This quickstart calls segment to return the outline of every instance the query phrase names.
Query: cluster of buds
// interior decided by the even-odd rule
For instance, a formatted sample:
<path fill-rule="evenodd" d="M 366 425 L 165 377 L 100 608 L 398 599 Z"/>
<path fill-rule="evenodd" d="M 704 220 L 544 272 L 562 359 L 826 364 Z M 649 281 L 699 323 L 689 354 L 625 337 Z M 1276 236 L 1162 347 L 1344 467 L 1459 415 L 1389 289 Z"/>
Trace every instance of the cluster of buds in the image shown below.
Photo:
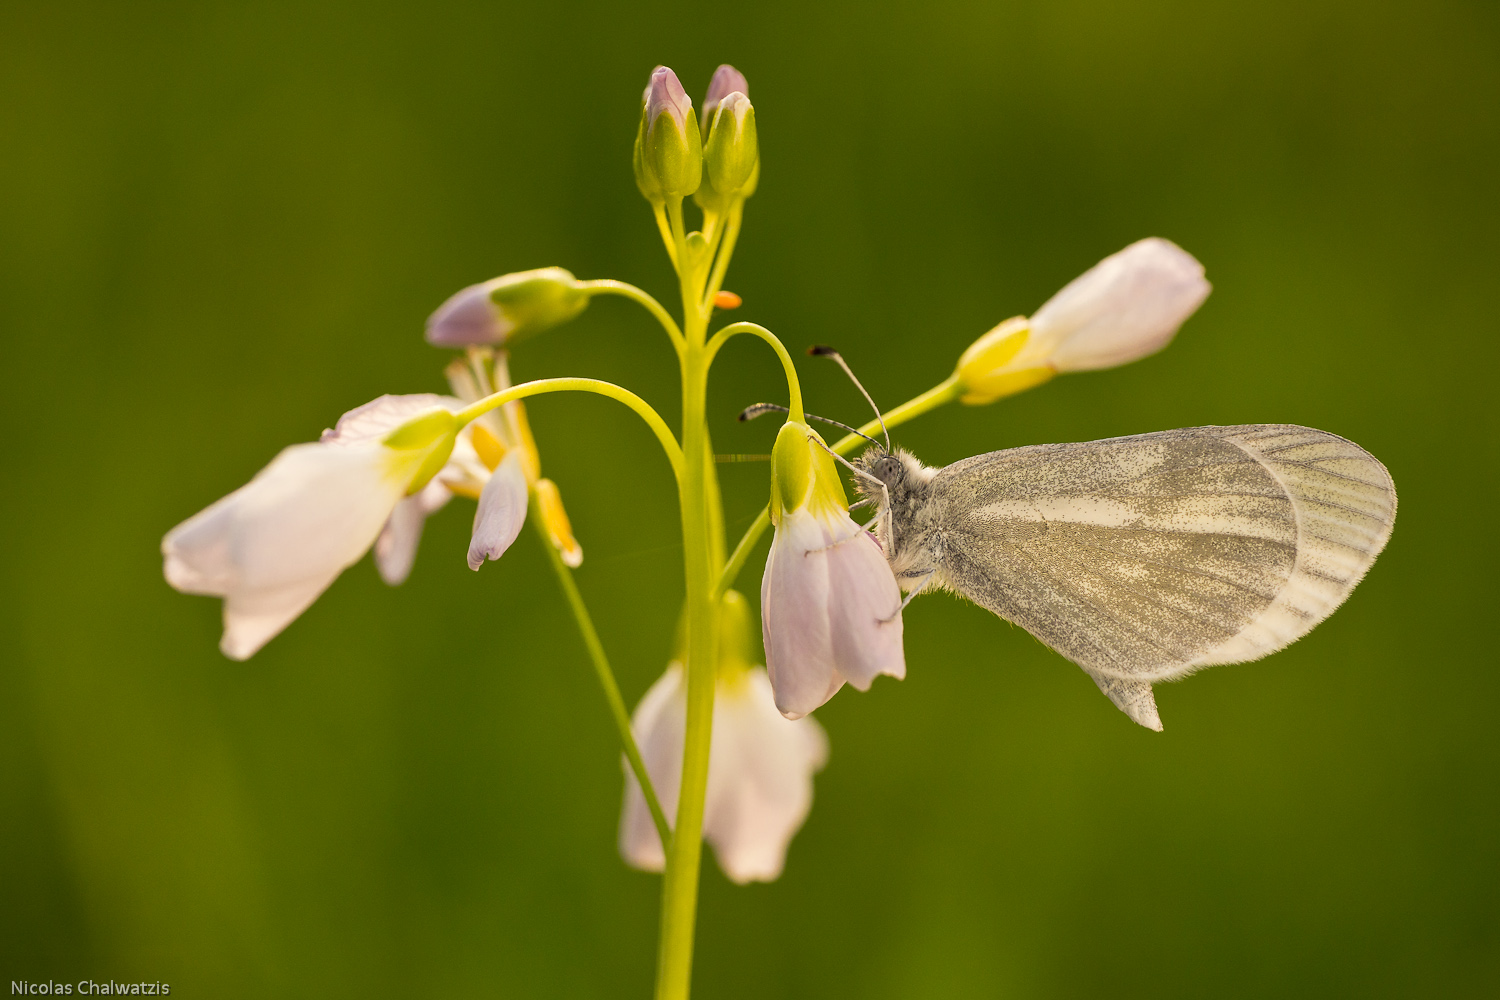
<path fill-rule="evenodd" d="M 657 66 L 643 95 L 642 111 L 634 152 L 635 178 L 642 195 L 656 205 L 693 196 L 705 211 L 722 212 L 753 193 L 759 176 L 758 142 L 754 109 L 748 98 L 748 84 L 740 71 L 724 64 L 714 74 L 703 103 L 701 127 L 688 96 L 674 72 L 665 66 Z"/>

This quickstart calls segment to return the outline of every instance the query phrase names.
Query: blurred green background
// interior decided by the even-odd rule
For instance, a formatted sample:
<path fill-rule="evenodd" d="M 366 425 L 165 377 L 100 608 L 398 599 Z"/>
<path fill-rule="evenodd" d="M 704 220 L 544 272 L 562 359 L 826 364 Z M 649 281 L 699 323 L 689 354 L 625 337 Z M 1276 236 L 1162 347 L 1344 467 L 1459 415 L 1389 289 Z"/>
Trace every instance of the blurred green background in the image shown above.
<path fill-rule="evenodd" d="M 1128 368 L 1067 378 L 981 411 L 952 407 L 902 429 L 897 438 L 934 465 L 996 448 L 1213 423 L 1302 422 L 1354 438 L 1389 464 L 1402 498 L 1393 542 L 1347 605 L 1303 642 L 1265 662 L 1217 669 L 1159 691 L 1165 734 L 1133 727 L 1078 670 L 986 612 L 942 596 L 920 599 L 906 615 L 909 679 L 842 694 L 820 712 L 833 753 L 779 883 L 735 889 L 707 864 L 695 993 L 704 998 L 1471 996 L 1500 993 L 1500 684 L 1494 649 L 1500 8 L 1491 2 L 929 2 L 753 5 L 14 3 L 0 8 L 0 288 L 7 463 L 0 498 L 0 979 L 153 979 L 188 997 L 646 997 L 653 971 L 658 881 L 617 861 L 618 750 L 579 642 L 532 536 L 477 576 L 466 569 L 467 503 L 434 518 L 409 583 L 387 590 L 366 560 L 248 664 L 217 654 L 219 602 L 172 593 L 160 577 L 161 534 L 376 394 L 439 390 L 444 357 L 419 336 L 427 313 L 461 285 L 542 264 L 637 282 L 670 301 L 670 273 L 628 165 L 639 94 L 654 63 L 673 65 L 696 101 L 721 60 L 747 72 L 760 123 L 765 171 L 727 287 L 791 345 L 836 343 L 887 407 L 939 381 L 971 339 L 1136 238 L 1161 234 L 1201 258 L 1217 290 L 1167 353 Z M 631 704 L 663 670 L 682 593 L 674 495 L 650 435 L 608 400 L 549 396 L 531 408 L 547 471 L 561 486 L 587 557 L 579 576 Z M 602 299 L 575 323 L 521 349 L 517 375 L 586 374 L 626 383 L 676 418 L 676 373 L 666 338 L 633 305 Z M 720 451 L 766 452 L 775 426 L 732 422 L 740 406 L 785 394 L 769 351 L 736 341 L 716 370 L 711 408 Z M 832 366 L 802 364 L 809 408 L 857 422 L 866 408 Z M 744 527 L 766 497 L 766 465 L 722 467 L 730 525 Z"/>

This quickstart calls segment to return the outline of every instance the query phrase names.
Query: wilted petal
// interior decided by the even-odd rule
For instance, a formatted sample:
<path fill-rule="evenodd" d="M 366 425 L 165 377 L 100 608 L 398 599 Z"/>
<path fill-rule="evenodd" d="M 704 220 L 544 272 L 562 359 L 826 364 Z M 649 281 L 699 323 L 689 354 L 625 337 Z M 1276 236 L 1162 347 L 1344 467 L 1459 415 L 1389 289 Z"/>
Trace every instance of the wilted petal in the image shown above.
<path fill-rule="evenodd" d="M 774 535 L 762 584 L 762 631 L 768 671 L 775 694 L 776 705 L 787 718 L 799 718 L 829 700 L 845 680 L 836 668 L 829 614 L 829 570 L 827 545 L 834 539 L 805 507 L 785 513 Z"/>
<path fill-rule="evenodd" d="M 828 549 L 830 591 L 829 611 L 834 659 L 840 673 L 858 690 L 868 690 L 875 677 L 882 674 L 904 679 L 905 673 L 900 591 L 889 565 L 876 540 L 844 514 L 839 530 L 849 540 Z M 848 532 L 858 532 L 851 539 Z"/>
<path fill-rule="evenodd" d="M 483 489 L 478 502 L 467 560 L 471 570 L 478 570 L 486 559 L 497 560 L 515 540 L 524 524 L 527 510 L 527 485 L 520 451 L 514 449 L 504 457 Z"/>
<path fill-rule="evenodd" d="M 727 876 L 737 883 L 774 880 L 781 873 L 788 844 L 806 818 L 812 799 L 812 776 L 827 762 L 827 738 L 814 720 L 789 721 L 778 713 L 766 672 L 756 669 L 717 684 L 703 830 Z M 685 674 L 680 664 L 674 662 L 644 697 L 634 713 L 632 727 L 653 785 L 669 818 L 675 815 L 678 800 L 686 716 Z M 636 779 L 628 767 L 620 831 L 620 853 L 632 867 L 660 872 L 665 865 L 659 838 Z"/>
<path fill-rule="evenodd" d="M 1148 237 L 1108 257 L 1063 288 L 1038 310 L 1031 320 L 1032 339 L 1024 354 L 1043 353 L 1047 362 L 1058 371 L 1078 371 L 1116 366 L 1148 355 L 1162 349 L 1211 291 L 1200 262 L 1169 241 Z"/>
<path fill-rule="evenodd" d="M 391 450 L 369 442 L 336 446 L 320 443 L 289 446 L 244 487 L 174 528 L 162 541 L 167 582 L 188 592 L 224 595 L 225 632 L 220 647 L 230 658 L 246 659 L 297 616 L 346 568 L 366 552 L 400 499 L 414 469 L 396 464 Z"/>
<path fill-rule="evenodd" d="M 719 683 L 715 705 L 704 831 L 725 874 L 734 882 L 771 881 L 781 875 L 789 842 L 808 816 L 813 796 L 813 775 L 827 763 L 827 738 L 814 719 L 788 720 L 777 710 L 767 673 L 756 668 L 737 680 Z"/>

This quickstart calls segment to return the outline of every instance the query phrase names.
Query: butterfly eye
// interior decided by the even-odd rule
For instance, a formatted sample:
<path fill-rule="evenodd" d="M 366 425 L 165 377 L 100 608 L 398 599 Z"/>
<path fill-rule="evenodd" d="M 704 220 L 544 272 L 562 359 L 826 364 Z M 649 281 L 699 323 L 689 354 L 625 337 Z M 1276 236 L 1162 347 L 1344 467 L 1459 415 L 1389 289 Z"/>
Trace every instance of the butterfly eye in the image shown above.
<path fill-rule="evenodd" d="M 903 479 L 904 471 L 901 461 L 893 456 L 887 455 L 876 462 L 873 472 L 875 476 L 888 485 L 892 485 Z"/>

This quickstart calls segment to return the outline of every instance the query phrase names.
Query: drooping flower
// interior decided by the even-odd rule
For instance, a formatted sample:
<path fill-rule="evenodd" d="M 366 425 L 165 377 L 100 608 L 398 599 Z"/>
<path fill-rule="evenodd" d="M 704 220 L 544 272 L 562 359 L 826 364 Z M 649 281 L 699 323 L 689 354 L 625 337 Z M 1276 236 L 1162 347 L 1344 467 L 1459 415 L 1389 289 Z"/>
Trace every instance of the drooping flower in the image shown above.
<path fill-rule="evenodd" d="M 359 559 L 376 540 L 402 498 L 425 487 L 450 456 L 459 429 L 451 408 L 437 395 L 384 396 L 345 414 L 318 442 L 287 447 L 248 484 L 174 528 L 163 538 L 164 573 L 169 584 L 180 591 L 224 597 L 224 631 L 220 649 L 232 659 L 246 660 L 304 611 L 346 567 Z"/>
<path fill-rule="evenodd" d="M 1174 244 L 1161 238 L 1145 238 L 1110 256 L 1062 288 L 1029 319 L 1017 316 L 998 325 L 971 345 L 961 358 L 956 373 L 965 392 L 962 403 L 984 404 L 1044 382 L 1057 373 L 1093 370 L 1121 365 L 1155 353 L 1168 344 L 1182 324 L 1199 306 L 1211 291 L 1200 262 Z"/>
<path fill-rule="evenodd" d="M 812 806 L 813 775 L 825 765 L 828 751 L 826 736 L 814 719 L 788 720 L 778 712 L 767 674 L 751 660 L 749 603 L 732 590 L 724 598 L 703 830 L 725 874 L 736 883 L 774 880 L 781 874 L 789 844 Z M 686 675 L 680 661 L 674 661 L 638 704 L 632 723 L 652 783 L 669 818 L 675 816 L 680 782 L 686 715 Z M 620 830 L 620 853 L 631 866 L 650 871 L 661 871 L 665 863 L 660 841 L 636 778 L 627 766 Z"/>
<path fill-rule="evenodd" d="M 775 530 L 761 589 L 762 623 L 767 669 L 777 708 L 788 718 L 797 719 L 826 702 L 847 681 L 863 692 L 880 673 L 903 679 L 905 672 L 899 587 L 877 541 L 849 516 L 847 500 L 832 460 L 821 444 L 821 438 L 804 423 L 789 420 L 780 431 L 773 451 L 771 515 Z"/>

